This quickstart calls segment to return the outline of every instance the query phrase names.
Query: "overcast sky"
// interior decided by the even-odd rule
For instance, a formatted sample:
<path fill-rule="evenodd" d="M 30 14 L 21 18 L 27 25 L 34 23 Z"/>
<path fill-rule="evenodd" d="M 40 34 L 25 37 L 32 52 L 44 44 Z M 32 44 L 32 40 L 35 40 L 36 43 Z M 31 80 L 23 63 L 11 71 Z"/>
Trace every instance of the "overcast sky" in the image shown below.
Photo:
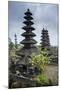
<path fill-rule="evenodd" d="M 22 17 L 24 17 L 24 12 L 26 12 L 28 8 L 29 8 L 33 15 L 34 21 L 33 19 L 34 25 L 33 26 L 35 29 L 34 34 L 35 32 L 36 36 L 34 39 L 39 43 L 37 43 L 38 45 L 41 41 L 40 42 L 41 36 L 41 32 L 44 26 L 45 30 L 47 27 L 48 33 L 49 31 L 50 40 L 50 44 L 54 46 L 57 46 L 58 44 L 58 31 L 59 33 L 58 26 L 58 19 L 59 21 L 58 14 L 58 5 L 56 4 L 49 4 L 35 3 L 31 3 L 21 2 L 13 1 L 9 1 L 8 6 L 8 22 L 9 36 L 14 43 L 14 35 L 16 32 L 17 36 L 17 40 L 19 44 L 24 38 L 20 35 L 25 31 L 21 28 L 24 26 L 23 21 L 26 20 Z"/>

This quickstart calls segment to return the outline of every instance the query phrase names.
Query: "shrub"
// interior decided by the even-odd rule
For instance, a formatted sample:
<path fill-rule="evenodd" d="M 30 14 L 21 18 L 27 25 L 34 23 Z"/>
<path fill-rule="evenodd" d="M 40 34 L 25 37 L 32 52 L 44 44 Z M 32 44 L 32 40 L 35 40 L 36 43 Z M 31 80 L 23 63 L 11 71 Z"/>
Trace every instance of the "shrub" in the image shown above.
<path fill-rule="evenodd" d="M 44 71 L 45 67 L 48 63 L 48 58 L 46 52 L 47 51 L 41 51 L 40 49 L 40 53 L 41 54 L 37 55 L 32 54 L 31 59 L 32 57 L 32 63 L 33 67 L 36 67 L 39 71 L 39 73 L 42 73 Z"/>
<path fill-rule="evenodd" d="M 38 71 L 38 73 L 34 78 L 33 80 L 37 81 L 36 82 L 36 86 L 46 86 L 50 85 L 48 86 L 52 85 L 51 79 L 50 81 L 44 74 L 44 71 L 46 66 L 49 62 L 48 54 L 47 53 L 46 48 L 45 50 L 41 51 L 43 50 L 40 50 L 40 54 L 38 55 L 33 54 L 31 57 L 32 59 L 32 63 L 33 67 L 36 67 Z"/>

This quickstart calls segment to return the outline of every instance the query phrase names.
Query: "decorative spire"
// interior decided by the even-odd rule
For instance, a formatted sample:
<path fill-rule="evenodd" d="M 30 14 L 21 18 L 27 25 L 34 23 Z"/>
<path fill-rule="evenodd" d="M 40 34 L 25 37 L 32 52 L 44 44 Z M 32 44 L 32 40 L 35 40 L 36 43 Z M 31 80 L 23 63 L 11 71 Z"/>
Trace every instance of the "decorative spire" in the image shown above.
<path fill-rule="evenodd" d="M 32 13 L 31 14 L 30 9 L 27 9 L 27 10 L 24 14 L 29 16 L 33 14 Z"/>
<path fill-rule="evenodd" d="M 15 33 L 15 47 L 17 50 L 17 35 Z"/>
<path fill-rule="evenodd" d="M 30 11 L 28 7 L 27 11 L 29 12 Z"/>

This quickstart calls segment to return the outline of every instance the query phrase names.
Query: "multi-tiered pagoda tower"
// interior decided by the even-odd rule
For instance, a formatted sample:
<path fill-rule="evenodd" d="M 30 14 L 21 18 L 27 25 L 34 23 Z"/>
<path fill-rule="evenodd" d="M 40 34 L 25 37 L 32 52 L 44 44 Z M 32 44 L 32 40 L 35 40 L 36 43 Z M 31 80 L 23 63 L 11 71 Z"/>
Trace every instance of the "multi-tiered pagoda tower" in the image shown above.
<path fill-rule="evenodd" d="M 25 36 L 25 39 L 21 41 L 21 45 L 22 43 L 24 46 L 21 51 L 21 52 L 25 53 L 23 52 L 31 54 L 32 52 L 36 53 L 37 49 L 34 44 L 38 43 L 32 38 L 36 36 L 32 31 L 34 31 L 36 29 L 31 26 L 34 24 L 32 20 L 33 20 L 32 14 L 29 9 L 24 13 L 26 15 L 24 17 L 25 21 L 23 22 L 25 25 L 22 29 L 26 30 L 25 31 L 22 35 L 24 38 Z M 25 52 L 25 50 L 26 50 L 26 51 Z"/>
<path fill-rule="evenodd" d="M 34 73 L 35 71 L 34 67 L 32 66 L 31 59 L 31 54 L 33 53 L 38 54 L 38 50 L 36 46 L 34 44 L 38 43 L 32 38 L 36 36 L 32 31 L 36 29 L 31 26 L 35 23 L 32 22 L 33 18 L 32 19 L 32 14 L 28 8 L 27 12 L 25 12 L 25 16 L 24 17 L 25 21 L 23 23 L 26 25 L 22 28 L 26 31 L 23 33 L 22 32 L 22 36 L 26 38 L 25 39 L 21 41 L 21 44 L 25 45 L 21 48 L 19 49 L 21 50 L 15 52 L 17 53 L 16 59 L 17 57 L 16 62 L 16 66 L 18 69 L 17 70 L 24 76 L 22 73 L 22 72 L 26 74 L 24 75 L 28 75 L 29 78 L 29 76 L 31 77 L 36 74 Z"/>
<path fill-rule="evenodd" d="M 50 38 L 49 40 L 48 30 L 46 30 L 43 28 L 42 32 L 42 36 L 40 37 L 42 37 L 41 41 L 41 45 L 42 49 L 47 48 L 45 49 L 50 50 Z"/>

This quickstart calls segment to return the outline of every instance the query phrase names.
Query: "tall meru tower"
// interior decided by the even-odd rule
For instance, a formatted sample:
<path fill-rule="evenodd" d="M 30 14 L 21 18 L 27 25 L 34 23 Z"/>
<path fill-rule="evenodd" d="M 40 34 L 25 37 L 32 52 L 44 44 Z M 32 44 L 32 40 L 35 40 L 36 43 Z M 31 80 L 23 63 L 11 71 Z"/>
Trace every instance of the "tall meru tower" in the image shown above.
<path fill-rule="evenodd" d="M 42 49 L 47 48 L 45 49 L 50 50 L 50 41 L 49 37 L 48 30 L 46 30 L 43 28 L 42 32 L 41 35 L 42 33 L 41 38 L 41 47 Z"/>
<path fill-rule="evenodd" d="M 21 41 L 22 42 L 20 43 L 24 45 L 22 49 L 21 48 L 21 52 L 31 54 L 34 52 L 35 53 L 37 53 L 37 49 L 35 45 L 37 42 L 32 38 L 36 36 L 35 33 L 32 32 L 36 29 L 35 28 L 31 26 L 34 24 L 32 20 L 33 20 L 32 14 L 28 8 L 27 10 L 24 14 L 26 15 L 24 17 L 25 21 L 23 22 L 25 25 L 22 29 L 26 30 L 25 31 L 25 32 L 21 34 L 24 38 L 25 36 L 25 39 Z"/>

